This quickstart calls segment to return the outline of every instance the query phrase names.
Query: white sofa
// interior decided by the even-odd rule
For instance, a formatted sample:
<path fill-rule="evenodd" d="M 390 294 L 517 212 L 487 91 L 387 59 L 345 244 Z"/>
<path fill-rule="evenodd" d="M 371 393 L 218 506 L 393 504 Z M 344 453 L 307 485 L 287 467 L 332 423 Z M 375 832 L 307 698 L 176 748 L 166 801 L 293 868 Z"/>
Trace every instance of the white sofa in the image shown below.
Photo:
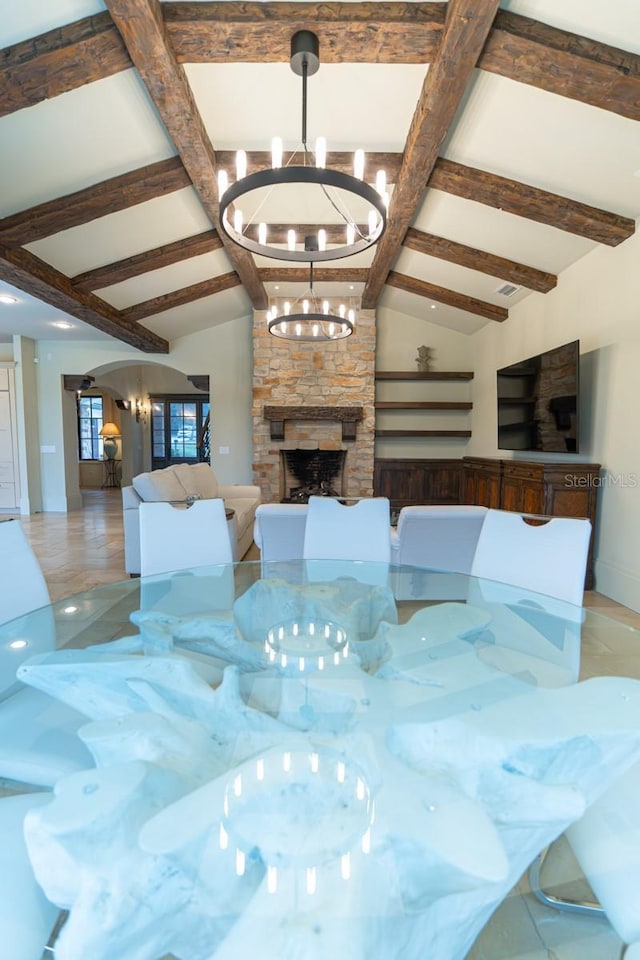
<path fill-rule="evenodd" d="M 252 545 L 255 513 L 261 499 L 260 487 L 252 485 L 220 485 L 211 466 L 205 463 L 193 464 L 178 464 L 163 469 L 140 474 L 132 479 L 132 485 L 122 489 L 125 554 L 125 568 L 128 574 L 140 574 L 140 551 L 139 506 L 141 502 L 184 502 L 189 498 L 204 499 L 223 498 L 226 508 L 235 511 L 229 523 L 234 560 L 240 560 Z"/>

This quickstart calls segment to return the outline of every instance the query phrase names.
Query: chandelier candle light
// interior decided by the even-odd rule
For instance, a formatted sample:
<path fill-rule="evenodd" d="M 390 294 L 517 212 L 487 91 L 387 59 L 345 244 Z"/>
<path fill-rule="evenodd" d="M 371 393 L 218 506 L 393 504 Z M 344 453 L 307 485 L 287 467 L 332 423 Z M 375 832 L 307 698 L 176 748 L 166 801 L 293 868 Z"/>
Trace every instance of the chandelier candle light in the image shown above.
<path fill-rule="evenodd" d="M 320 300 L 316 297 L 313 287 L 313 262 L 310 262 L 310 285 L 306 293 L 295 301 L 273 302 L 267 314 L 268 330 L 271 334 L 282 339 L 312 342 L 324 342 L 345 339 L 353 333 L 356 313 L 351 301 L 340 303 L 337 309 L 326 299 Z M 313 253 L 317 238 L 310 236 L 305 239 L 305 250 Z"/>
<path fill-rule="evenodd" d="M 272 140 L 272 168 L 247 175 L 247 155 L 243 149 L 236 153 L 236 181 L 230 184 L 226 170 L 219 170 L 218 181 L 221 225 L 228 236 L 237 244 L 253 253 L 276 259 L 298 262 L 316 262 L 340 259 L 366 250 L 379 240 L 386 227 L 388 199 L 385 171 L 377 171 L 375 187 L 365 182 L 365 155 L 363 150 L 356 150 L 354 157 L 353 175 L 326 167 L 327 148 L 325 138 L 318 137 L 313 155 L 307 145 L 307 78 L 319 70 L 319 44 L 317 35 L 303 29 L 294 34 L 291 41 L 291 68 L 295 74 L 302 77 L 302 129 L 303 165 L 283 164 L 283 142 L 278 136 Z M 271 239 L 266 222 L 260 220 L 261 208 L 268 203 L 275 188 L 294 185 L 297 189 L 315 185 L 332 209 L 332 215 L 339 214 L 344 231 L 342 242 L 329 243 L 325 228 L 318 229 L 316 248 L 309 251 L 305 236 L 299 236 L 293 226 L 273 230 Z M 254 205 L 250 216 L 245 216 L 239 201 Z"/>

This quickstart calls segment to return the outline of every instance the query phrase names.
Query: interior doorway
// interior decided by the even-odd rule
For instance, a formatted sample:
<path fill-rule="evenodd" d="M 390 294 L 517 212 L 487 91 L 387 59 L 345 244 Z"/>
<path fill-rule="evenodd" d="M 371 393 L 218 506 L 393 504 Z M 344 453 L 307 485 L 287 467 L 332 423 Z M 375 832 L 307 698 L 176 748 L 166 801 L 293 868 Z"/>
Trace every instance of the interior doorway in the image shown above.
<path fill-rule="evenodd" d="M 208 459 L 208 433 L 210 404 L 208 395 L 196 397 L 192 395 L 179 396 L 173 395 L 150 395 L 151 432 L 151 461 L 153 470 L 180 463 L 197 463 Z"/>

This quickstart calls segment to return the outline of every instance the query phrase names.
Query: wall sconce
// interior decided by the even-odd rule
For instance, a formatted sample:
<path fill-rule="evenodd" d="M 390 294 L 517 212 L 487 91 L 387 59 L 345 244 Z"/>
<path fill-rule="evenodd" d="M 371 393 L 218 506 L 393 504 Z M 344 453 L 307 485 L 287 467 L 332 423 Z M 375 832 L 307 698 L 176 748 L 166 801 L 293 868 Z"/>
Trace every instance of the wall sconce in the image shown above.
<path fill-rule="evenodd" d="M 115 402 L 117 409 L 129 411 L 131 408 L 131 403 L 129 400 L 117 399 L 116 398 Z"/>
<path fill-rule="evenodd" d="M 141 398 L 137 397 L 135 399 L 135 418 L 136 422 L 141 422 L 146 425 L 148 415 L 148 411 L 147 406 Z"/>

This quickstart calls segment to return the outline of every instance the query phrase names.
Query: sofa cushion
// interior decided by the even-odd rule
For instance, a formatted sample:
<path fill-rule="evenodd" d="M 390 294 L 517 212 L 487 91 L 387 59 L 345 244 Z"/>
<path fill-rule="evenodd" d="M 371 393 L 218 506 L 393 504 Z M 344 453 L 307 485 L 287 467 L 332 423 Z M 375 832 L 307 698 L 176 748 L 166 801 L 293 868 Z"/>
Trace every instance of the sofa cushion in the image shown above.
<path fill-rule="evenodd" d="M 132 479 L 133 487 L 143 501 L 148 502 L 182 501 L 186 499 L 187 492 L 177 475 L 173 467 L 168 467 L 164 469 L 140 474 Z"/>
<path fill-rule="evenodd" d="M 173 467 L 176 475 L 189 496 L 196 496 L 202 499 L 213 499 L 218 497 L 218 483 L 214 472 L 210 465 L 204 462 L 195 464 L 178 464 Z"/>

